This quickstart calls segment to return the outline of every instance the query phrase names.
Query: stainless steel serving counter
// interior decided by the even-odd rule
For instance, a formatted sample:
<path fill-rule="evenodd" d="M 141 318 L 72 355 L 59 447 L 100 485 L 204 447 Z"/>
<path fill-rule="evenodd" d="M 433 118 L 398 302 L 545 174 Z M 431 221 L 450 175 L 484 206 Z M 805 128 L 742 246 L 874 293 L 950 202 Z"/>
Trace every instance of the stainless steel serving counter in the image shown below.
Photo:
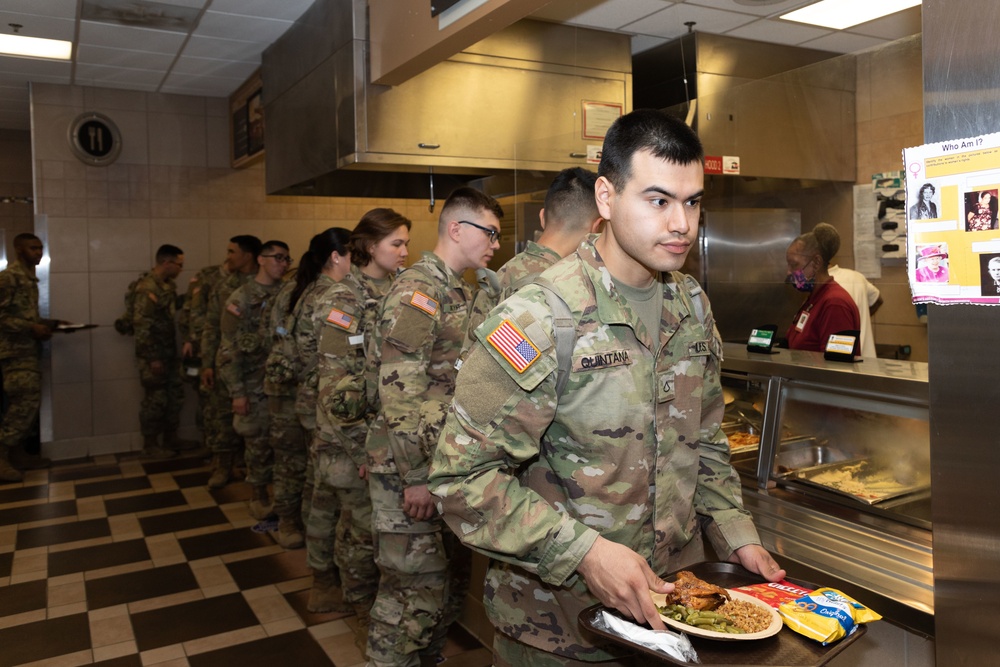
<path fill-rule="evenodd" d="M 749 420 L 760 436 L 759 447 L 750 451 L 734 451 L 733 460 L 743 482 L 745 507 L 753 513 L 762 541 L 791 575 L 845 591 L 903 628 L 927 636 L 934 636 L 933 560 L 930 515 L 928 392 L 926 363 L 873 359 L 851 363 L 826 361 L 821 353 L 781 350 L 769 355 L 747 352 L 744 345 L 724 345 L 723 386 L 739 412 L 757 415 Z M 777 463 L 804 431 L 826 451 L 846 451 L 845 458 L 860 453 L 889 467 L 903 463 L 913 479 L 927 479 L 927 488 L 916 485 L 912 491 L 883 502 L 866 501 L 803 481 Z"/>

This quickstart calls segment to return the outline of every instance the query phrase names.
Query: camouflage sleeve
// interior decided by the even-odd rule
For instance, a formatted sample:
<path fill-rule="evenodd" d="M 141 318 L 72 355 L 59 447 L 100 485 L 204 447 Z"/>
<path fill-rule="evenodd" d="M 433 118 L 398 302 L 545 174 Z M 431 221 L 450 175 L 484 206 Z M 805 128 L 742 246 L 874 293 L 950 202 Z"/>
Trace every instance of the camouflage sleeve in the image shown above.
<path fill-rule="evenodd" d="M 557 401 L 555 385 L 556 356 L 554 347 L 544 345 L 545 335 L 532 335 L 531 339 L 541 351 L 541 357 L 520 375 L 480 339 L 476 343 L 458 374 L 454 400 L 433 458 L 429 481 L 431 492 L 440 498 L 443 517 L 465 544 L 490 557 L 519 566 L 554 585 L 561 585 L 571 576 L 596 539 L 598 533 L 560 510 L 520 481 L 517 469 L 539 455 L 541 438 L 553 419 Z M 489 318 L 485 330 L 506 319 L 518 320 L 514 313 L 528 306 L 525 300 L 514 296 Z M 550 315 L 542 330 L 552 333 Z M 528 309 L 538 312 L 536 303 Z"/>
<path fill-rule="evenodd" d="M 215 369 L 216 356 L 220 342 L 220 334 L 221 316 L 223 305 L 219 296 L 219 290 L 212 288 L 207 296 L 201 328 L 201 339 L 200 344 L 202 365 L 202 369 Z"/>
<path fill-rule="evenodd" d="M 313 291 L 308 296 L 308 301 L 303 306 L 300 317 L 296 323 L 296 347 L 298 354 L 300 377 L 297 395 L 297 404 L 301 410 L 315 411 L 316 394 L 318 381 L 317 362 L 318 344 L 320 332 L 322 325 L 322 318 L 317 305 L 322 299 L 322 291 Z"/>
<path fill-rule="evenodd" d="M 193 343 L 199 349 L 201 345 L 201 335 L 204 329 L 208 298 L 211 292 L 211 287 L 205 283 L 200 273 L 196 278 L 197 283 L 191 285 L 185 304 L 185 308 L 188 312 L 188 336 L 186 340 Z"/>
<path fill-rule="evenodd" d="M 149 361 L 155 361 L 163 358 L 161 347 L 155 335 L 154 328 L 158 310 L 164 306 L 160 301 L 166 297 L 156 289 L 154 284 L 144 279 L 136 285 L 134 297 L 133 318 L 135 353 L 137 357 Z"/>
<path fill-rule="evenodd" d="M 30 333 L 34 320 L 26 316 L 22 309 L 18 307 L 17 291 L 19 287 L 16 281 L 8 271 L 0 272 L 0 331 L 16 334 L 26 334 Z"/>
<path fill-rule="evenodd" d="M 419 429 L 421 418 L 421 409 L 431 381 L 427 371 L 432 351 L 440 330 L 440 308 L 435 309 L 433 314 L 413 304 L 419 291 L 441 301 L 434 286 L 424 282 L 410 280 L 405 284 L 397 283 L 387 298 L 379 325 L 382 343 L 380 352 L 379 395 L 387 427 L 390 452 L 405 485 L 425 485 L 430 452 L 422 446 Z"/>
<path fill-rule="evenodd" d="M 247 395 L 244 380 L 244 358 L 237 341 L 244 324 L 244 312 L 246 308 L 245 290 L 241 287 L 232 294 L 221 312 L 220 321 L 220 337 L 216 361 L 216 371 L 223 382 L 229 394 L 233 399 Z"/>
<path fill-rule="evenodd" d="M 195 293 L 200 290 L 200 274 L 196 274 L 189 282 L 188 287 L 184 296 L 182 305 L 177 314 L 177 323 L 181 338 L 182 344 L 192 342 L 191 309 L 191 303 Z"/>
<path fill-rule="evenodd" d="M 738 474 L 730 463 L 730 450 L 727 437 L 720 427 L 725 407 L 721 386 L 722 343 L 706 298 L 702 294 L 695 298 L 702 298 L 706 314 L 706 328 L 711 350 L 705 374 L 702 398 L 702 417 L 699 447 L 701 465 L 694 496 L 694 506 L 697 513 L 709 519 L 704 528 L 706 534 L 719 557 L 725 559 L 736 549 L 747 544 L 760 544 L 759 536 L 754 526 L 751 514 L 743 508 L 741 487 Z"/>

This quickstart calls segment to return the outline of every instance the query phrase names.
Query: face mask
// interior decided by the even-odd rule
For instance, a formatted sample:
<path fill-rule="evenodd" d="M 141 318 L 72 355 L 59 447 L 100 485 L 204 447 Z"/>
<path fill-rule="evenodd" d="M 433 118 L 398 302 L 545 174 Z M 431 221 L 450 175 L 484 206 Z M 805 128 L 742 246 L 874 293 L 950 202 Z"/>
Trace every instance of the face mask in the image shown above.
<path fill-rule="evenodd" d="M 787 282 L 789 282 L 793 285 L 795 289 L 801 292 L 812 292 L 815 286 L 815 275 L 811 277 L 806 277 L 804 269 L 800 269 L 792 272 L 788 277 Z"/>

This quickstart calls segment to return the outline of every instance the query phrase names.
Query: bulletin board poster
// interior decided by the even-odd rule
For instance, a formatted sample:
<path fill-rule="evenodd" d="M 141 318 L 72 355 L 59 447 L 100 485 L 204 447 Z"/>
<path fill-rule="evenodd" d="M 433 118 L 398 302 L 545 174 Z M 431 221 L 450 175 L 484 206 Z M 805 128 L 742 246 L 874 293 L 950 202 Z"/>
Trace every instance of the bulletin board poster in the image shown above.
<path fill-rule="evenodd" d="M 907 269 L 914 303 L 1000 305 L 1000 230 L 998 226 L 998 200 L 1000 196 L 1000 132 L 971 138 L 947 141 L 904 149 L 903 154 L 906 171 Z"/>

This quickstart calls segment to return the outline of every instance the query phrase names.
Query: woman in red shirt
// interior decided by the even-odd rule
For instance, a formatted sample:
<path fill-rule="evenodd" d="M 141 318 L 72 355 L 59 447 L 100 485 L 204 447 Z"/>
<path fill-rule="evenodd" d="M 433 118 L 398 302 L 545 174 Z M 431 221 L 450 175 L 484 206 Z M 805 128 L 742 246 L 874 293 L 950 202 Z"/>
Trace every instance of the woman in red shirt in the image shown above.
<path fill-rule="evenodd" d="M 791 243 L 786 252 L 786 259 L 788 268 L 786 281 L 808 296 L 797 313 L 787 333 L 788 348 L 823 352 L 830 335 L 847 330 L 860 331 L 860 318 L 858 308 L 846 290 L 835 282 L 828 272 L 829 263 L 839 249 L 840 243 L 839 234 L 833 226 L 826 223 L 819 223 L 813 230 L 798 237 Z M 854 354 L 859 354 L 859 346 L 856 338 Z"/>

